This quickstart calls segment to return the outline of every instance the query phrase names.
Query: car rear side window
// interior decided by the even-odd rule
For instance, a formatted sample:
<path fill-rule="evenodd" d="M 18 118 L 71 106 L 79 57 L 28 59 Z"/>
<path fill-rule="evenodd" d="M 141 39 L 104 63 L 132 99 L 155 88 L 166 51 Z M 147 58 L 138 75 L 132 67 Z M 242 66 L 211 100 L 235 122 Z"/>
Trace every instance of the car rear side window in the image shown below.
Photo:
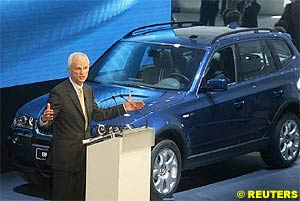
<path fill-rule="evenodd" d="M 265 40 L 254 40 L 250 41 L 244 42 L 238 44 L 239 52 L 240 73 L 241 79 L 247 80 L 253 78 L 271 73 L 276 71 L 275 65 L 272 56 L 271 52 Z"/>
<path fill-rule="evenodd" d="M 273 46 L 273 52 L 276 54 L 274 55 L 279 57 L 278 58 L 281 64 L 281 68 L 282 67 L 293 57 L 293 55 L 290 49 L 286 43 L 282 40 L 270 40 Z"/>

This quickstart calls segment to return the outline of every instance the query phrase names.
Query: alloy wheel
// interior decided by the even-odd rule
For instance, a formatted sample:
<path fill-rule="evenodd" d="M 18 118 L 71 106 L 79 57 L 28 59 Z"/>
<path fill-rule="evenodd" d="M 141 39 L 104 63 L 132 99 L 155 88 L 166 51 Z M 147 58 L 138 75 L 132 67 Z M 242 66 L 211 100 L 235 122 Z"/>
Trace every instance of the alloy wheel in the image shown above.
<path fill-rule="evenodd" d="M 168 148 L 167 148 L 160 150 L 160 151 L 157 155 L 154 161 L 153 170 L 153 183 L 155 188 L 159 193 L 163 194 L 167 194 L 171 192 L 174 188 L 176 184 L 178 173 L 178 161 L 177 157 L 175 153 L 172 149 Z"/>
<path fill-rule="evenodd" d="M 297 155 L 299 147 L 299 128 L 297 124 L 294 120 L 290 120 L 290 119 L 286 121 L 285 121 L 281 128 L 280 133 L 280 144 L 279 142 L 280 150 L 281 154 L 284 159 L 288 161 L 293 160 Z"/>

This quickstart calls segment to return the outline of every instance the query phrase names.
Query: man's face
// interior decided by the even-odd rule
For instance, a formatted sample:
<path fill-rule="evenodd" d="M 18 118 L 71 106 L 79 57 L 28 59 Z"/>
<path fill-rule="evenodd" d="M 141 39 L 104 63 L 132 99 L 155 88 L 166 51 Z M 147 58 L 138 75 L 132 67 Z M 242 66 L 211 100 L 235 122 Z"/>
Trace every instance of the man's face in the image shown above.
<path fill-rule="evenodd" d="M 77 58 L 73 59 L 71 65 L 68 67 L 68 71 L 71 78 L 75 83 L 81 86 L 84 83 L 88 76 L 89 70 L 89 62 L 86 58 L 82 57 Z"/>

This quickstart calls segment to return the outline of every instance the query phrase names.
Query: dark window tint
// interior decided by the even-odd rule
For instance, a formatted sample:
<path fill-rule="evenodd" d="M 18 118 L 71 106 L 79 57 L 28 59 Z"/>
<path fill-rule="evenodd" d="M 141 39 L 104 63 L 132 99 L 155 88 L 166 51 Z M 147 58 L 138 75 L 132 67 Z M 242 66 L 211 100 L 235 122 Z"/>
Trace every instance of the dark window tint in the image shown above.
<path fill-rule="evenodd" d="M 283 65 L 291 59 L 293 55 L 287 44 L 282 40 L 271 40 L 274 50 L 275 56 L 278 56 L 278 58 L 281 64 Z"/>
<path fill-rule="evenodd" d="M 274 72 L 275 71 L 275 67 L 273 59 L 269 48 L 265 40 L 256 40 L 258 41 L 253 41 L 245 42 L 238 44 L 239 49 L 240 53 L 239 58 L 241 66 L 240 65 L 241 78 L 247 80 L 245 79 L 249 79 Z"/>
<path fill-rule="evenodd" d="M 209 64 L 206 70 L 206 79 L 204 80 L 215 79 L 225 79 L 229 82 L 227 83 L 231 83 L 235 82 L 235 74 L 234 61 L 232 48 L 228 47 L 227 48 L 223 48 L 215 52 L 210 60 Z"/>

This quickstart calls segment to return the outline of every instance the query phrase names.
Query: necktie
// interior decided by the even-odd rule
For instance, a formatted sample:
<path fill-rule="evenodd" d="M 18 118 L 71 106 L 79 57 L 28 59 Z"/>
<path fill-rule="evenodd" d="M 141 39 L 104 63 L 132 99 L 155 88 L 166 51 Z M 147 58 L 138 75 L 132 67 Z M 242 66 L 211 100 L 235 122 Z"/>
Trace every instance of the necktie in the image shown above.
<path fill-rule="evenodd" d="M 83 90 L 82 88 L 78 90 L 78 96 L 81 106 L 84 116 L 85 122 L 85 131 L 87 128 L 88 124 L 88 120 L 86 110 L 84 99 Z"/>

